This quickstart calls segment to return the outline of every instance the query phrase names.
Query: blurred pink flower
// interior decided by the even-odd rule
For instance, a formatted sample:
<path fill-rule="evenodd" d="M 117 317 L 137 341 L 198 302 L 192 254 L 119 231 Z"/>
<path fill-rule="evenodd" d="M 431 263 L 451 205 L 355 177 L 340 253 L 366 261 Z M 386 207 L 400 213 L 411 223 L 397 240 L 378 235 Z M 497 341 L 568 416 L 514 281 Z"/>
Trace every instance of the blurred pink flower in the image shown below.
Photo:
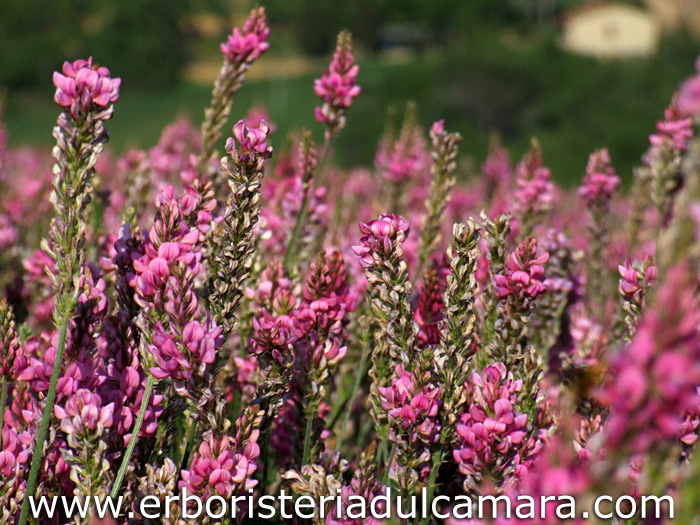
<path fill-rule="evenodd" d="M 264 7 L 257 7 L 251 12 L 242 29 L 234 28 L 232 34 L 228 36 L 227 41 L 220 44 L 220 49 L 222 53 L 229 61 L 240 64 L 248 62 L 251 63 L 260 57 L 269 47 L 267 40 L 269 36 L 269 29 L 266 24 L 266 16 Z"/>
<path fill-rule="evenodd" d="M 359 95 L 361 88 L 356 85 L 356 78 L 359 71 L 359 66 L 355 64 L 350 34 L 344 30 L 338 37 L 338 43 L 330 65 L 328 71 L 323 73 L 320 79 L 314 80 L 314 90 L 316 94 L 322 101 L 322 106 L 315 108 L 315 117 L 318 122 L 326 124 L 326 140 L 332 139 L 344 127 L 346 110 L 351 106 L 353 99 Z"/>
<path fill-rule="evenodd" d="M 616 175 L 611 163 L 610 157 L 607 149 L 601 149 L 591 154 L 589 158 L 582 186 L 578 190 L 579 195 L 588 203 L 607 204 L 620 183 L 620 179 Z"/>

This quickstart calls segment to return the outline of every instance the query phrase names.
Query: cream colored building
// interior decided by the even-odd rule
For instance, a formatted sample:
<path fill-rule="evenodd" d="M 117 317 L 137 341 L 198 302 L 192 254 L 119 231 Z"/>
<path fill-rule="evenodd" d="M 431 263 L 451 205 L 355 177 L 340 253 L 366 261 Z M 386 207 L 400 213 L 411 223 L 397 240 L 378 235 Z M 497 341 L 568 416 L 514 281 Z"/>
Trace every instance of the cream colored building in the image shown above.
<path fill-rule="evenodd" d="M 616 3 L 596 3 L 585 5 L 566 13 L 564 21 L 563 46 L 570 51 L 600 58 L 623 58 L 637 56 L 648 56 L 656 51 L 661 35 L 661 22 L 647 10 L 629 5 Z"/>

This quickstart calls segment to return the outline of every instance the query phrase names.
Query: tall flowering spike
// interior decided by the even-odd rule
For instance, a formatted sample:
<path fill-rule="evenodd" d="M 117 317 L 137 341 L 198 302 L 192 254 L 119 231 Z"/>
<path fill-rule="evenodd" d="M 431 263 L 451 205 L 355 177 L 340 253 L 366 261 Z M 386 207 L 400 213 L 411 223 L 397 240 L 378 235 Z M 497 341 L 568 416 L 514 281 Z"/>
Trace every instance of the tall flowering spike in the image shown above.
<path fill-rule="evenodd" d="M 360 245 L 352 247 L 372 288 L 370 292 L 372 312 L 370 321 L 375 329 L 371 358 L 372 366 L 370 372 L 373 382 L 371 389 L 372 414 L 378 424 L 382 420 L 379 396 L 377 387 L 387 385 L 397 363 L 404 363 L 406 369 L 413 354 L 414 345 L 418 332 L 418 327 L 414 322 L 410 304 L 411 286 L 408 275 L 408 269 L 403 257 L 403 245 L 410 230 L 410 224 L 401 216 L 382 214 L 379 219 L 366 223 L 360 223 L 360 230 L 363 234 L 360 240 Z"/>
<path fill-rule="evenodd" d="M 353 53 L 351 32 L 343 31 L 338 35 L 337 46 L 328 70 L 322 74 L 321 78 L 314 81 L 314 91 L 321 100 L 323 104 L 315 109 L 315 120 L 326 125 L 325 137 L 328 142 L 334 139 L 345 125 L 346 111 L 351 106 L 353 99 L 359 95 L 361 88 L 356 85 L 356 78 L 360 67 L 354 63 L 355 59 Z"/>
<path fill-rule="evenodd" d="M 487 185 L 487 198 L 490 200 L 499 189 L 505 190 L 511 182 L 512 174 L 512 167 L 510 157 L 508 151 L 502 144 L 499 136 L 495 135 L 490 139 L 488 156 L 482 166 L 481 170 Z"/>
<path fill-rule="evenodd" d="M 61 307 L 61 295 L 75 289 L 74 283 L 84 264 L 84 250 L 87 210 L 92 190 L 91 181 L 96 163 L 104 144 L 108 139 L 103 122 L 112 117 L 113 108 L 112 103 L 118 100 L 120 79 L 111 79 L 108 68 L 93 66 L 92 59 L 64 63 L 63 74 L 54 73 L 54 83 L 57 89 L 55 100 L 65 111 L 59 118 L 53 133 L 57 143 L 52 153 L 56 161 L 53 169 L 54 177 L 54 188 L 51 198 L 57 216 L 52 220 L 49 240 L 43 242 L 43 248 L 55 261 L 54 287 L 59 297 L 56 306 Z"/>
<path fill-rule="evenodd" d="M 426 261 L 440 242 L 440 230 L 445 209 L 449 199 L 449 193 L 455 181 L 452 175 L 456 167 L 456 158 L 458 151 L 458 144 L 461 140 L 461 136 L 457 133 L 448 133 L 444 128 L 444 120 L 433 123 L 430 132 L 430 136 L 433 148 L 432 153 L 433 162 L 431 168 L 432 178 L 428 198 L 426 202 L 426 210 L 420 235 L 418 254 L 418 269 L 422 268 Z"/>
<path fill-rule="evenodd" d="M 651 180 L 651 196 L 659 214 L 660 228 L 668 226 L 675 196 L 683 185 L 683 177 L 680 169 L 682 157 L 688 148 L 693 134 L 692 119 L 680 111 L 677 103 L 678 99 L 674 97 L 664 114 L 664 120 L 657 122 L 657 133 L 649 137 L 651 146 L 644 158 L 645 163 L 648 167 Z"/>
<path fill-rule="evenodd" d="M 6 381 L 11 380 L 14 372 L 14 367 L 15 361 L 20 351 L 20 347 L 15 326 L 14 316 L 11 308 L 3 297 L 0 301 L 0 374 L 4 386 Z M 0 415 L 4 415 L 4 411 L 0 411 Z"/>
<path fill-rule="evenodd" d="M 426 180 L 425 176 L 431 166 L 431 157 L 428 150 L 423 130 L 418 123 L 417 106 L 413 101 L 406 104 L 405 113 L 399 136 L 394 139 L 393 132 L 390 127 L 386 130 L 375 156 L 375 166 L 380 172 L 383 178 L 391 184 L 392 205 L 396 208 L 403 205 L 402 201 L 407 187 L 420 181 Z M 435 125 L 445 128 L 440 122 Z M 438 132 L 444 134 L 444 129 Z"/>
<path fill-rule="evenodd" d="M 610 281 L 608 268 L 605 262 L 607 254 L 606 249 L 609 244 L 610 217 L 611 213 L 610 205 L 614 192 L 619 185 L 620 180 L 616 175 L 607 149 L 602 149 L 590 155 L 582 185 L 577 192 L 586 203 L 589 216 L 588 228 L 589 234 L 589 256 L 587 260 L 587 296 L 589 309 L 593 315 L 601 315 L 604 310 L 604 298 L 608 296 L 605 289 Z"/>
<path fill-rule="evenodd" d="M 294 191 L 297 197 L 293 200 L 285 197 L 289 205 L 290 217 L 295 223 L 285 251 L 283 265 L 288 271 L 292 271 L 292 265 L 298 260 L 308 260 L 308 249 L 317 232 L 313 227 L 319 211 L 322 206 L 320 197 L 325 196 L 325 188 L 314 189 L 314 177 L 317 164 L 317 154 L 311 131 L 303 129 L 299 140 L 297 174 L 294 179 L 294 183 L 299 191 Z"/>
<path fill-rule="evenodd" d="M 464 388 L 471 359 L 474 353 L 477 320 L 475 306 L 479 288 L 476 278 L 477 265 L 480 253 L 479 247 L 480 233 L 475 223 L 471 219 L 465 224 L 455 224 L 453 228 L 453 240 L 447 250 L 447 256 L 450 266 L 444 297 L 443 321 L 440 326 L 440 343 L 436 350 L 435 360 L 440 382 L 443 387 L 442 436 L 443 442 L 451 441 L 455 423 L 467 400 Z"/>
<path fill-rule="evenodd" d="M 99 155 L 102 151 L 103 145 L 108 139 L 103 123 L 113 115 L 112 103 L 118 100 L 120 80 L 111 78 L 107 68 L 93 68 L 92 60 L 80 61 L 64 64 L 63 74 L 54 74 L 54 83 L 57 89 L 55 100 L 64 111 L 59 117 L 53 133 L 57 143 L 53 150 L 55 162 L 53 169 L 54 177 L 51 199 L 56 215 L 51 221 L 49 238 L 42 241 L 42 248 L 55 262 L 55 271 L 52 275 L 54 290 L 54 321 L 60 333 L 55 355 L 54 366 L 45 403 L 30 472 L 27 481 L 28 492 L 34 492 L 55 400 L 59 373 L 62 366 L 69 324 L 81 291 L 80 283 L 81 273 L 85 266 L 85 250 L 88 210 L 92 188 L 91 182 Z M 19 522 L 25 524 L 29 512 L 28 501 L 24 501 Z"/>
<path fill-rule="evenodd" d="M 175 198 L 173 186 L 169 186 L 155 198 L 158 212 L 142 246 L 133 239 L 122 238 L 123 243 L 120 247 L 133 261 L 131 266 L 121 257 L 115 264 L 134 291 L 133 301 L 142 308 L 137 321 L 142 363 L 147 375 L 143 395 L 139 392 L 136 398 L 139 402 L 139 416 L 133 427 L 126 454 L 122 456 L 121 464 L 110 495 L 116 497 L 126 474 L 137 437 L 141 434 L 142 424 L 146 422 L 146 435 L 153 430 L 154 418 L 161 396 L 150 398 L 156 379 L 170 379 L 176 393 L 192 401 L 195 409 L 191 414 L 209 429 L 224 433 L 228 423 L 217 404 L 219 391 L 214 384 L 214 374 L 223 360 L 220 350 L 222 345 L 221 329 L 211 319 L 209 313 L 200 308 L 196 290 L 196 282 L 201 269 L 202 233 L 197 223 L 200 217 L 210 213 L 212 200 L 189 187 L 179 199 Z M 129 382 L 133 390 L 139 385 L 138 371 L 133 370 Z M 128 294 L 121 290 L 120 301 L 129 309 Z M 123 231 L 122 237 L 129 236 L 128 231 Z"/>
<path fill-rule="evenodd" d="M 152 358 L 149 364 L 151 374 L 160 380 L 167 377 L 184 387 L 182 394 L 196 399 L 198 390 L 208 385 L 211 381 L 210 373 L 221 356 L 217 353 L 222 344 L 221 329 L 207 316 L 202 320 L 196 290 L 196 280 L 201 270 L 200 230 L 187 224 L 188 214 L 196 207 L 191 198 L 200 198 L 187 192 L 179 199 L 175 199 L 172 186 L 156 198 L 159 206 L 155 223 L 148 233 L 148 239 L 143 246 L 144 254 L 139 257 L 132 254 L 134 273 L 129 276 L 130 284 L 134 289 L 136 302 L 144 308 L 145 325 L 142 331 Z"/>
<path fill-rule="evenodd" d="M 624 265 L 619 265 L 618 269 L 620 277 L 619 281 L 618 290 L 621 297 L 622 307 L 625 312 L 625 337 L 627 341 L 631 341 L 635 333 L 637 325 L 644 309 L 646 308 L 646 304 L 651 288 L 658 279 L 658 269 L 654 264 L 653 258 L 647 254 L 641 269 L 635 268 L 629 258 L 626 260 Z"/>
<path fill-rule="evenodd" d="M 269 130 L 265 122 L 261 122 L 258 128 L 247 128 L 242 120 L 233 128 L 233 137 L 227 140 L 227 158 L 222 159 L 221 172 L 227 175 L 230 192 L 226 200 L 226 208 L 223 220 L 215 229 L 210 241 L 210 260 L 211 268 L 209 304 L 215 321 L 222 326 L 225 336 L 235 329 L 238 321 L 235 315 L 243 296 L 243 284 L 250 274 L 253 261 L 252 257 L 255 247 L 253 232 L 261 211 L 260 192 L 261 181 L 264 175 L 265 162 L 272 154 L 272 148 L 265 142 Z"/>
<path fill-rule="evenodd" d="M 344 328 L 348 323 L 347 313 L 355 310 L 355 295 L 349 291 L 343 258 L 338 251 L 328 256 L 321 251 L 312 263 L 303 290 L 301 303 L 294 312 L 296 332 L 299 340 L 296 346 L 295 379 L 298 385 L 296 391 L 302 406 L 302 428 L 306 428 L 301 464 L 313 462 L 319 458 L 322 451 L 319 446 L 324 428 L 321 412 L 336 365 L 345 357 L 346 352 Z"/>
<path fill-rule="evenodd" d="M 497 306 L 497 320 L 494 324 L 494 339 L 488 342 L 485 350 L 491 359 L 504 362 L 509 369 L 523 378 L 526 395 L 539 399 L 539 383 L 543 375 L 542 360 L 536 349 L 532 346 L 529 336 L 530 315 L 535 305 L 533 301 L 547 290 L 543 265 L 550 259 L 547 252 L 539 253 L 537 239 L 530 237 L 521 242 L 514 252 L 505 260 L 505 273 L 492 275 L 495 293 L 499 300 Z"/>
<path fill-rule="evenodd" d="M 646 239 L 640 238 L 647 220 L 648 210 L 652 205 L 656 207 L 659 223 L 657 231 L 667 226 L 671 218 L 672 205 L 679 190 L 684 183 L 680 170 L 682 158 L 689 148 L 693 133 L 693 122 L 694 110 L 688 107 L 683 86 L 678 95 L 674 96 L 669 106 L 664 113 L 664 119 L 656 123 L 657 132 L 649 137 L 650 147 L 642 158 L 644 165 L 635 170 L 635 177 L 632 192 L 632 201 L 633 207 L 630 218 L 629 240 L 631 250 L 641 241 Z M 694 80 L 700 79 L 699 74 Z"/>
<path fill-rule="evenodd" d="M 522 235 L 529 235 L 534 227 L 538 218 L 551 209 L 554 198 L 554 184 L 550 181 L 551 171 L 543 165 L 542 150 L 538 142 L 533 139 L 530 149 L 516 168 L 516 189 L 513 196 L 521 225 L 520 230 Z"/>
<path fill-rule="evenodd" d="M 664 283 L 658 291 L 656 304 L 644 313 L 633 340 L 612 362 L 609 371 L 609 380 L 600 393 L 599 400 L 609 407 L 610 415 L 604 429 L 604 442 L 607 449 L 640 454 L 674 445 L 685 432 L 683 423 L 687 413 L 697 411 L 700 401 L 698 390 L 700 383 L 700 340 L 698 336 L 698 307 L 694 290 L 694 280 L 688 267 L 681 264 L 669 269 Z"/>
<path fill-rule="evenodd" d="M 263 7 L 256 7 L 251 12 L 242 29 L 235 28 L 225 43 L 220 46 L 224 61 L 213 89 L 211 104 L 205 111 L 205 118 L 201 127 L 202 149 L 197 162 L 200 177 L 213 177 L 214 190 L 217 195 L 224 190 L 226 182 L 226 174 L 221 174 L 214 168 L 213 161 L 216 156 L 216 146 L 221 137 L 221 130 L 228 120 L 233 102 L 233 98 L 244 82 L 246 73 L 251 66 L 268 48 L 269 29 L 266 23 L 266 15 Z"/>
<path fill-rule="evenodd" d="M 484 368 L 481 373 L 474 372 L 467 386 L 470 390 L 471 406 L 461 417 L 456 428 L 458 439 L 452 456 L 458 465 L 460 473 L 465 476 L 464 487 L 469 491 L 475 490 L 484 481 L 490 481 L 498 485 L 507 480 L 517 480 L 525 478 L 534 460 L 542 450 L 550 422 L 544 421 L 545 426 L 537 427 L 541 421 L 531 421 L 522 407 L 527 395 L 523 391 L 523 380 L 517 380 L 504 364 L 499 362 Z"/>
<path fill-rule="evenodd" d="M 440 424 L 438 416 L 441 404 L 441 390 L 438 385 L 427 380 L 429 376 L 417 370 L 410 372 L 405 370 L 401 365 L 397 365 L 391 384 L 386 387 L 378 387 L 382 408 L 387 412 L 390 428 L 389 439 L 397 445 L 395 458 L 396 464 L 394 476 L 403 494 L 412 494 L 419 479 L 426 477 L 430 446 L 440 440 Z"/>

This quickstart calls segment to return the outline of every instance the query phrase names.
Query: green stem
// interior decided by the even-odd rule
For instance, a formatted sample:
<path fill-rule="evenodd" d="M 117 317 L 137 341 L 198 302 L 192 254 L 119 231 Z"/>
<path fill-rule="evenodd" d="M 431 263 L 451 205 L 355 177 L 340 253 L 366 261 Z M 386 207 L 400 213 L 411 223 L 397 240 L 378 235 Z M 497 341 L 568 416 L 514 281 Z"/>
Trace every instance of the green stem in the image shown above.
<path fill-rule="evenodd" d="M 154 384 L 155 380 L 153 376 L 149 374 L 139 413 L 132 432 L 130 440 L 119 470 L 111 491 L 110 496 L 112 499 L 116 499 L 127 470 L 131 456 L 135 447 L 145 415 L 149 400 Z"/>
<path fill-rule="evenodd" d="M 303 186 L 304 193 L 302 202 L 302 206 L 297 217 L 297 220 L 283 260 L 283 267 L 288 270 L 296 255 L 296 245 L 308 212 L 310 197 L 309 193 L 310 189 L 308 183 Z"/>
<path fill-rule="evenodd" d="M 64 352 L 66 345 L 68 328 L 71 320 L 74 307 L 74 302 L 70 300 L 65 302 L 66 306 L 61 323 L 60 332 L 52 374 L 39 429 L 32 459 L 31 466 L 21 510 L 19 525 L 26 525 L 29 511 L 29 498 L 34 496 L 39 469 L 41 464 L 48 430 L 52 417 L 56 396 L 57 384 L 61 370 Z"/>
<path fill-rule="evenodd" d="M 313 422 L 315 415 L 315 411 L 313 407 L 310 407 L 307 416 L 305 435 L 304 443 L 303 456 L 301 466 L 306 465 L 309 459 L 310 452 L 311 446 L 311 437 Z"/>
<path fill-rule="evenodd" d="M 432 463 L 430 475 L 429 480 L 427 500 L 430 505 L 430 501 L 431 502 L 435 487 L 435 483 L 439 469 L 439 468 L 442 463 L 444 452 L 443 450 L 436 450 L 432 457 Z M 428 517 L 420 523 L 427 523 Z"/>
<path fill-rule="evenodd" d="M 193 419 L 190 425 L 182 457 L 180 462 L 180 466 L 179 470 L 180 472 L 186 467 L 191 451 L 192 445 L 194 441 L 195 434 L 197 426 L 197 421 Z"/>
<path fill-rule="evenodd" d="M 297 255 L 296 247 L 302 229 L 307 217 L 309 204 L 313 190 L 318 187 L 318 182 L 324 166 L 329 155 L 330 147 L 330 143 L 326 141 L 321 159 L 317 166 L 316 175 L 313 179 L 313 185 L 305 184 L 302 206 L 297 217 L 297 220 L 283 260 L 283 266 L 287 271 Z"/>
<path fill-rule="evenodd" d="M 389 479 L 389 473 L 396 451 L 397 445 L 394 443 L 392 446 L 391 452 L 388 459 L 384 474 L 383 473 L 382 484 L 383 486 L 387 486 Z"/>
<path fill-rule="evenodd" d="M 356 377 L 351 395 L 349 399 L 349 404 L 346 408 L 336 444 L 335 451 L 340 451 L 343 441 L 346 427 L 349 421 L 350 416 L 356 400 L 360 385 L 364 376 L 364 371 L 369 349 L 369 345 L 364 345 L 362 352 L 358 373 Z"/>
<path fill-rule="evenodd" d="M 265 495 L 267 487 L 270 485 L 270 467 L 271 439 L 270 440 L 271 431 L 269 431 L 264 434 L 261 449 L 261 454 L 263 469 L 261 479 L 261 495 Z"/>

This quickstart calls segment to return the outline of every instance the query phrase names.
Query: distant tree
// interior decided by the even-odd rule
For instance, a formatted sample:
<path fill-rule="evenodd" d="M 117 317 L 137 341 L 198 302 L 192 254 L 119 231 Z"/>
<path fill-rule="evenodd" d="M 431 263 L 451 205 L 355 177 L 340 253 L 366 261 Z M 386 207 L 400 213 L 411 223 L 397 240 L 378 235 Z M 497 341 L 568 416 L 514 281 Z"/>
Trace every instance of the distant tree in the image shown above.
<path fill-rule="evenodd" d="M 212 1 L 198 3 L 191 0 L 137 0 L 121 1 L 99 0 L 0 0 L 0 85 L 15 87 L 45 84 L 52 71 L 60 67 L 64 60 L 94 56 L 96 61 L 109 67 L 115 76 L 127 77 L 131 86 L 168 86 L 178 81 L 181 68 L 188 56 L 189 40 L 181 22 L 188 14 Z"/>

